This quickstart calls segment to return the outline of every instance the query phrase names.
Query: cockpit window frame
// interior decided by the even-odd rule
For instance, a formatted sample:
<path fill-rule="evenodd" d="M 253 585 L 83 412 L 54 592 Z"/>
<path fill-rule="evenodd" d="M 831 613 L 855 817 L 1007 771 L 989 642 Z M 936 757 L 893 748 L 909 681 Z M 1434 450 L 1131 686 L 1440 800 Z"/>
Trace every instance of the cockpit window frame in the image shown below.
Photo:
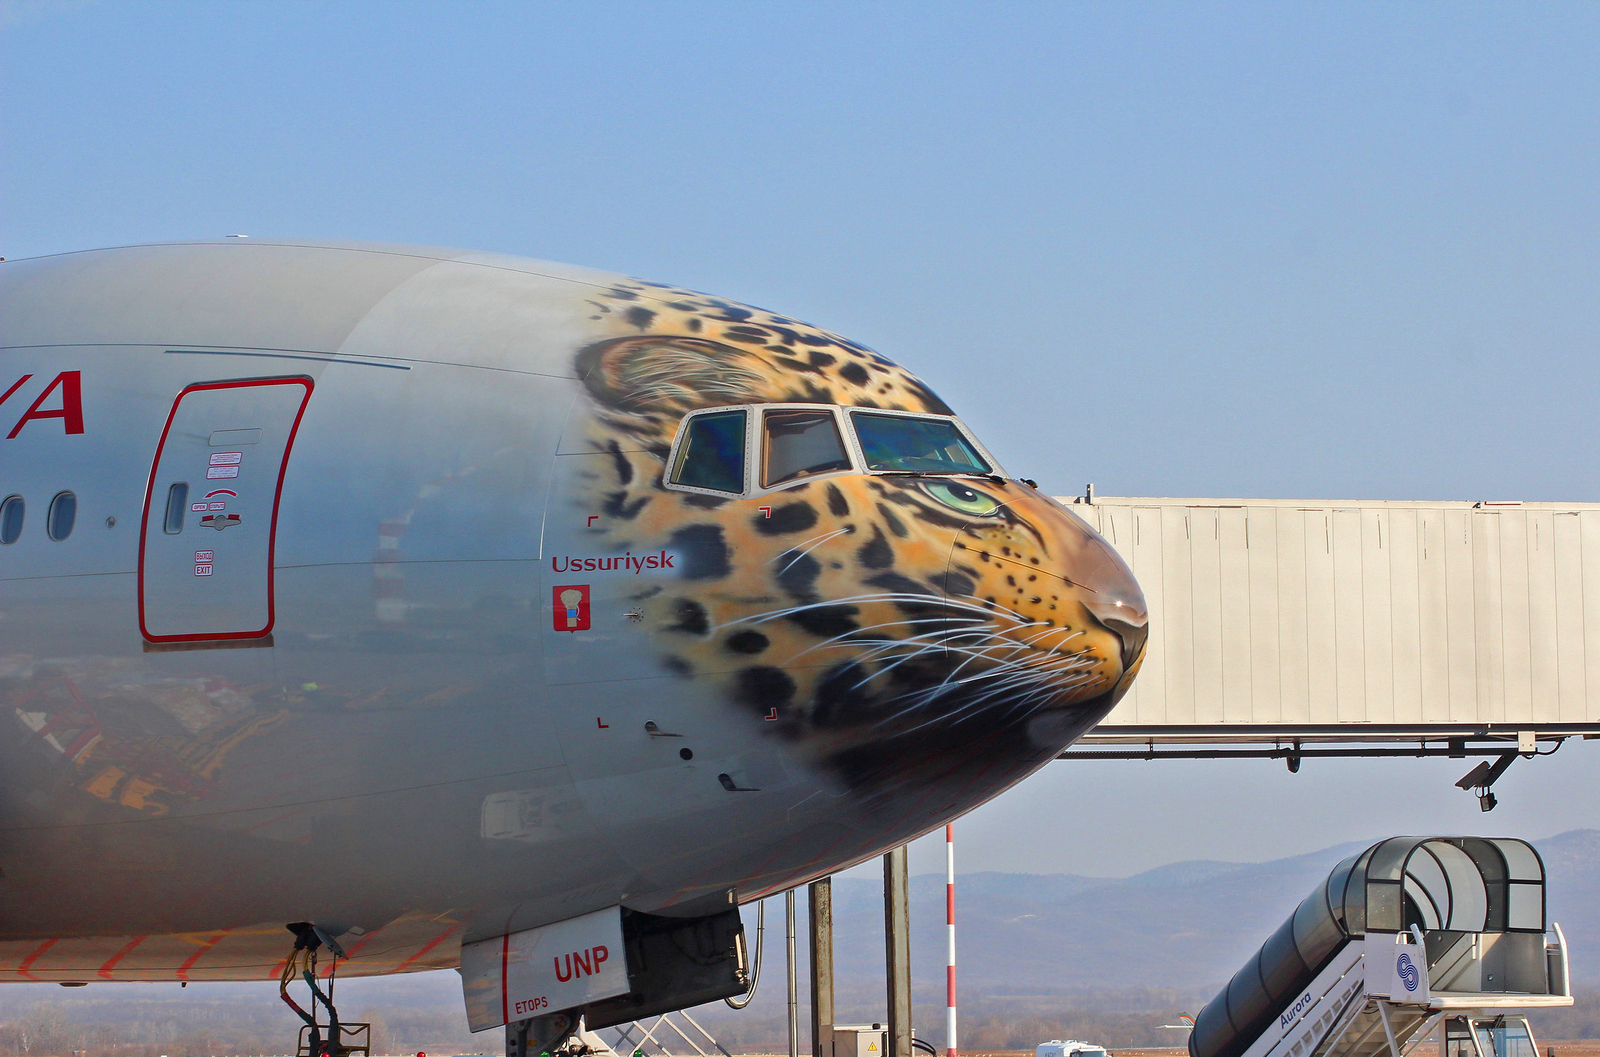
<path fill-rule="evenodd" d="M 957 416 L 852 405 L 841 408 L 846 424 L 845 436 L 862 474 L 881 476 L 974 477 L 982 478 L 999 477 L 1009 478 L 994 455 L 978 441 Z M 930 471 L 882 470 L 871 469 L 850 417 L 850 412 L 925 420 L 934 420 L 949 423 L 983 460 L 991 467 L 987 472 L 959 471 L 940 473 Z"/>
<path fill-rule="evenodd" d="M 756 437 L 757 445 L 756 456 L 761 459 L 759 473 L 754 480 L 757 492 L 763 494 L 781 491 L 802 483 L 857 472 L 864 463 L 859 450 L 850 436 L 850 424 L 839 405 L 798 403 L 762 405 L 760 422 Z M 773 413 L 797 412 L 817 414 L 828 411 L 832 416 L 836 435 L 848 465 L 842 468 L 786 478 L 768 485 L 763 483 L 768 469 L 765 459 L 768 454 L 764 446 L 767 436 L 767 417 Z"/>
<path fill-rule="evenodd" d="M 782 492 L 806 483 L 851 474 L 878 476 L 957 477 L 1008 477 L 991 452 L 982 445 L 956 416 L 851 405 L 841 405 L 810 402 L 784 402 L 780 403 L 734 404 L 696 409 L 684 415 L 675 434 L 661 479 L 668 490 L 732 499 L 752 498 Z M 967 472 L 939 473 L 896 470 L 871 470 L 850 416 L 852 411 L 950 423 L 973 450 L 991 466 L 989 473 Z M 760 484 L 760 466 L 766 434 L 765 415 L 770 412 L 795 410 L 831 413 L 851 466 L 765 486 Z M 746 417 L 744 473 L 744 491 L 735 493 L 673 482 L 670 475 L 687 440 L 691 420 L 699 416 L 744 410 Z"/>
<path fill-rule="evenodd" d="M 756 442 L 760 421 L 757 409 L 763 405 L 728 405 L 699 409 L 687 413 L 679 423 L 662 475 L 663 484 L 667 489 L 730 499 L 749 496 L 754 473 L 752 459 L 760 451 Z M 737 493 L 674 482 L 671 477 L 677 465 L 682 446 L 688 442 L 691 421 L 700 416 L 745 411 L 745 435 L 742 490 Z"/>

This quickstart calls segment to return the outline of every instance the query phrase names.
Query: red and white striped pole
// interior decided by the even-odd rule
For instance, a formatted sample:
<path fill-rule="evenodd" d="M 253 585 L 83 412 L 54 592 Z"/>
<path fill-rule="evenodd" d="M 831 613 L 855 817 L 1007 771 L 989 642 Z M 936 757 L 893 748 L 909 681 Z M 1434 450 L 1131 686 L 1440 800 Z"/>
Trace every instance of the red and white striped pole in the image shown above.
<path fill-rule="evenodd" d="M 947 1048 L 946 1057 L 956 1057 L 957 1051 L 956 949 L 955 926 L 955 900 L 954 889 L 955 881 L 953 843 L 953 824 L 947 824 L 946 831 L 947 917 Z"/>

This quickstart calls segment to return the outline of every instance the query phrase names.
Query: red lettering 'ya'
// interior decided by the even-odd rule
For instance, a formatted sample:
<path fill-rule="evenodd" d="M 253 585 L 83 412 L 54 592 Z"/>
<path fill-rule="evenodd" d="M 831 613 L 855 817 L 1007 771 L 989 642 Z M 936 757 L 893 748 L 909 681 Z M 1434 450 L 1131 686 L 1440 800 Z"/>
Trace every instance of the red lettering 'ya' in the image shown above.
<path fill-rule="evenodd" d="M 48 385 L 18 421 L 6 439 L 14 439 L 28 421 L 56 418 L 63 419 L 65 434 L 70 435 L 84 433 L 81 391 L 81 371 L 63 371 Z M 58 409 L 40 410 L 43 403 L 59 386 L 61 390 L 62 406 Z"/>

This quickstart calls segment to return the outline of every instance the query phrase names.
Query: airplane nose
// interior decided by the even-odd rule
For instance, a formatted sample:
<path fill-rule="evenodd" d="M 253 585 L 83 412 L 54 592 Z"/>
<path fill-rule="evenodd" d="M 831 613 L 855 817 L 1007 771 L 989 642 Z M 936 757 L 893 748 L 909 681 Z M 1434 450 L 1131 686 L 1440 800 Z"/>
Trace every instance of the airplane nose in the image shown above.
<path fill-rule="evenodd" d="M 1127 691 L 1145 650 L 1148 621 L 1145 600 L 1126 563 L 1088 523 L 1029 486 L 992 477 L 843 476 L 763 502 L 729 523 L 752 526 L 743 538 L 697 528 L 678 533 L 684 585 L 648 597 L 665 667 L 682 676 L 711 680 L 770 736 L 786 739 L 802 754 L 827 766 L 854 788 L 910 788 L 918 781 L 971 780 L 992 791 L 1034 769 L 1102 719 Z"/>
<path fill-rule="evenodd" d="M 826 533 L 804 538 L 771 559 L 794 603 L 729 626 L 730 642 L 763 644 L 762 656 L 784 651 L 783 673 L 767 669 L 761 686 L 777 686 L 782 694 L 740 696 L 779 733 L 817 754 L 853 787 L 874 790 L 961 787 L 961 802 L 974 803 L 1036 769 L 1102 719 L 1128 691 L 1149 638 L 1146 602 L 1126 562 L 1086 521 L 1029 486 L 991 478 L 835 478 L 835 507 L 857 517 Z M 740 672 L 736 693 L 757 685 L 753 676 Z"/>

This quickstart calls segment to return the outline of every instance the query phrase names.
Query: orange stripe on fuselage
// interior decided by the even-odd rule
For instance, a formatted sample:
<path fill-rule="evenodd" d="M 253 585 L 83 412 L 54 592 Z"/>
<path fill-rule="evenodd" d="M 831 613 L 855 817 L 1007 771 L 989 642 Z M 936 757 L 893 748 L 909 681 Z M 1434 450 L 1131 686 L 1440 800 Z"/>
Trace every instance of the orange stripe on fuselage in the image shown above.
<path fill-rule="evenodd" d="M 34 961 L 59 940 L 55 938 L 47 940 L 26 957 L 20 964 L 16 971 L 21 975 L 33 980 L 39 980 L 28 970 Z"/>
<path fill-rule="evenodd" d="M 394 971 L 398 972 L 403 971 L 410 965 L 417 961 L 459 929 L 460 926 L 452 926 L 399 965 Z"/>
<path fill-rule="evenodd" d="M 120 950 L 103 964 L 98 971 L 98 975 L 104 980 L 114 980 L 112 973 L 113 968 L 147 938 L 147 936 L 137 936 L 130 941 Z"/>
<path fill-rule="evenodd" d="M 225 938 L 226 932 L 215 935 L 205 942 L 180 966 L 175 975 L 179 981 L 189 981 L 188 972 L 197 962 L 201 958 Z"/>

